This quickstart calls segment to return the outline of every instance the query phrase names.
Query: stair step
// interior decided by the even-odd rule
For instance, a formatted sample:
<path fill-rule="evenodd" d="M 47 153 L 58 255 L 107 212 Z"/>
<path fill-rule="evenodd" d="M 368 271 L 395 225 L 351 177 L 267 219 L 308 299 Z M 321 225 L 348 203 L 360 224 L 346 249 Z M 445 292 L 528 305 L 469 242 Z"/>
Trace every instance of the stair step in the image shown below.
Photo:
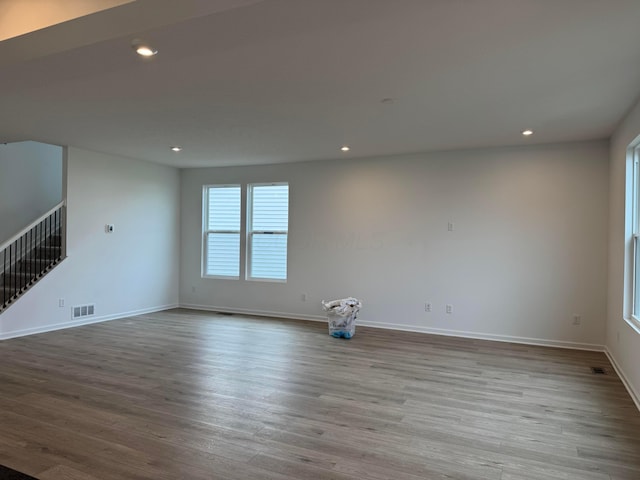
<path fill-rule="evenodd" d="M 30 284 L 34 280 L 39 276 L 16 276 L 12 278 L 9 278 L 2 275 L 0 279 L 0 288 L 6 288 L 4 289 L 15 288 L 24 288 Z"/>
<path fill-rule="evenodd" d="M 35 275 L 36 272 L 21 271 L 17 270 L 16 271 L 6 272 L 8 273 L 4 273 L 0 276 L 3 278 L 11 277 L 19 279 L 22 278 L 27 278 Z"/>
<path fill-rule="evenodd" d="M 37 275 L 29 275 L 25 273 L 17 273 L 15 277 L 11 280 L 11 285 L 3 285 L 5 274 L 0 274 L 0 313 L 16 300 L 24 293 L 35 283 L 58 264 L 58 260 L 50 262 L 49 266 Z M 13 283 L 17 280 L 17 284 Z"/>
<path fill-rule="evenodd" d="M 31 272 L 27 271 L 17 271 L 10 274 L 0 274 L 0 288 L 6 285 L 17 283 L 23 287 L 29 285 L 32 281 L 41 277 L 54 267 L 58 262 L 58 260 L 52 260 L 45 264 L 43 264 L 43 269 L 33 269 Z"/>
<path fill-rule="evenodd" d="M 13 298 L 16 298 L 20 293 L 24 289 L 17 289 L 17 290 L 13 288 L 5 287 L 0 286 L 0 303 L 4 297 L 5 301 L 5 303 L 6 303 Z"/>
<path fill-rule="evenodd" d="M 40 242 L 36 240 L 37 235 L 28 236 L 23 238 L 20 247 L 25 247 L 26 251 L 19 253 L 14 250 L 8 259 L 10 263 L 17 261 L 17 263 L 11 267 L 10 272 L 0 273 L 0 313 L 6 309 L 58 264 L 62 259 L 62 247 L 63 239 L 59 229 L 49 230 L 45 227 L 53 227 L 54 225 L 49 224 L 37 230 L 35 234 L 51 234 Z M 35 245 L 31 248 L 34 242 L 40 245 Z M 22 260 L 16 261 L 22 256 Z"/>
<path fill-rule="evenodd" d="M 35 248 L 34 248 L 33 252 L 36 258 L 49 258 L 47 259 L 55 258 L 59 258 L 61 255 L 61 246 L 40 246 Z"/>
<path fill-rule="evenodd" d="M 53 246 L 60 247 L 62 243 L 62 236 L 59 234 L 54 234 L 47 239 L 46 243 L 49 245 Z"/>
<path fill-rule="evenodd" d="M 43 269 L 49 265 L 55 263 L 60 259 L 46 258 L 35 258 L 28 260 L 23 260 L 18 263 L 17 269 L 20 270 L 20 269 L 34 272 L 40 269 Z"/>
<path fill-rule="evenodd" d="M 8 290 L 5 297 L 2 296 L 3 294 L 2 290 L 0 290 L 0 312 L 7 308 L 11 305 L 18 300 L 18 298 L 27 290 L 23 290 L 16 292 L 9 292 Z M 4 303 L 2 302 L 4 297 Z"/>

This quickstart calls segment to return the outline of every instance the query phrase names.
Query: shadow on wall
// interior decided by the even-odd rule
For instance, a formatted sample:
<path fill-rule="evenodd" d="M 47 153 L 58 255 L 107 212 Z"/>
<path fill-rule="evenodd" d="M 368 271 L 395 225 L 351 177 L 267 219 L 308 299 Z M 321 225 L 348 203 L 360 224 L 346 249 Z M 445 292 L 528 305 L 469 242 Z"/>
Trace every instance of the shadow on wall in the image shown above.
<path fill-rule="evenodd" d="M 63 147 L 30 141 L 0 144 L 0 244 L 5 242 L 38 217 L 48 211 L 62 200 L 63 190 Z"/>

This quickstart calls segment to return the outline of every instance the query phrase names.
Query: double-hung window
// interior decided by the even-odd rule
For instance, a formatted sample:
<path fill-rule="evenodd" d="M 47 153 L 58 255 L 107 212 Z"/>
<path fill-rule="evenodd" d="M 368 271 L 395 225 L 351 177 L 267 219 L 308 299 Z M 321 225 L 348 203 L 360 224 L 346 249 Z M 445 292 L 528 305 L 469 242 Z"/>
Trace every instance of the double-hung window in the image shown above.
<path fill-rule="evenodd" d="M 288 184 L 254 184 L 248 186 L 247 244 L 247 279 L 258 280 L 286 281 L 287 277 L 288 210 L 289 200 Z"/>
<path fill-rule="evenodd" d="M 204 190 L 203 267 L 203 276 L 208 276 L 234 278 L 239 278 L 240 272 L 241 207 L 241 185 L 217 185 L 215 186 L 206 186 Z"/>
<path fill-rule="evenodd" d="M 245 269 L 245 279 L 284 282 L 287 278 L 288 211 L 289 203 L 289 189 L 287 183 L 275 183 L 271 184 L 249 184 L 246 189 L 247 199 L 246 217 L 242 215 L 242 193 L 243 189 L 241 185 L 211 185 L 203 187 L 203 230 L 202 275 L 206 277 L 217 277 L 233 279 L 239 279 L 241 270 Z"/>

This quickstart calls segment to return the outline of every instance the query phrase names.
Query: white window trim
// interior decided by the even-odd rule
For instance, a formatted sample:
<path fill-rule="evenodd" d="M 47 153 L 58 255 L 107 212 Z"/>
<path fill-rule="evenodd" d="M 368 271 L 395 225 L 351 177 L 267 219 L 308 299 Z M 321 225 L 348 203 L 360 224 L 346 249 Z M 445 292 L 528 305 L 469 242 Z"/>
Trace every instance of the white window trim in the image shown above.
<path fill-rule="evenodd" d="M 247 185 L 247 192 L 246 196 L 247 200 L 246 231 L 246 246 L 245 253 L 246 257 L 245 268 L 245 280 L 252 282 L 283 283 L 287 283 L 289 275 L 288 266 L 288 231 L 252 231 L 252 209 L 253 203 L 252 199 L 253 191 L 253 187 L 264 186 L 278 186 L 285 185 L 289 186 L 289 182 L 268 182 L 266 183 L 251 183 Z M 252 257 L 251 253 L 253 236 L 255 234 L 262 234 L 287 235 L 287 278 L 283 279 L 252 277 L 250 273 Z"/>
<path fill-rule="evenodd" d="M 636 267 L 637 263 L 636 258 L 640 253 L 640 151 L 640 138 L 637 141 L 631 144 L 628 151 L 631 156 L 632 166 L 632 178 L 631 233 L 630 260 L 631 275 L 630 282 L 630 295 L 631 301 L 629 315 L 623 319 L 640 335 L 640 318 L 635 311 L 636 297 L 636 283 L 640 272 L 636 272 Z"/>
<path fill-rule="evenodd" d="M 242 213 L 240 221 L 240 230 L 217 230 L 205 229 L 208 223 L 209 208 L 208 195 L 209 188 L 224 188 L 239 187 L 241 191 L 240 195 L 241 201 L 241 213 L 242 211 L 242 184 L 212 184 L 203 186 L 202 197 L 203 206 L 202 211 L 202 236 L 201 240 L 202 244 L 201 253 L 201 278 L 239 280 L 242 269 L 242 243 L 239 250 L 240 259 L 240 266 L 238 276 L 216 275 L 206 274 L 206 260 L 208 256 L 208 246 L 207 238 L 209 234 L 220 233 L 237 233 L 242 240 Z"/>
<path fill-rule="evenodd" d="M 640 321 L 634 316 L 629 317 L 631 318 L 625 318 L 624 320 L 633 330 L 639 334 L 640 334 Z"/>

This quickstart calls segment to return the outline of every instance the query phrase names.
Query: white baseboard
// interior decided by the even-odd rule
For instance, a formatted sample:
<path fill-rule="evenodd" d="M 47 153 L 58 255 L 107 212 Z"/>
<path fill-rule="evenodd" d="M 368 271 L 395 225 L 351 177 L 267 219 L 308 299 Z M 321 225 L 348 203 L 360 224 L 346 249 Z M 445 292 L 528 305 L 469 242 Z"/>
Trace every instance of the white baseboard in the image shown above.
<path fill-rule="evenodd" d="M 240 308 L 220 307 L 207 305 L 187 304 L 180 304 L 180 308 L 195 310 L 210 311 L 215 312 L 236 314 L 269 317 L 290 319 L 297 320 L 303 320 L 321 322 L 327 322 L 326 316 L 318 315 L 290 314 L 291 313 L 269 311 L 244 309 Z"/>
<path fill-rule="evenodd" d="M 187 309 L 279 318 L 320 322 L 326 322 L 326 317 L 322 315 L 293 314 L 282 312 L 191 304 L 171 304 L 79 320 L 15 331 L 0 334 L 0 340 L 69 328 L 166 310 L 179 307 Z M 606 351 L 603 345 L 572 342 L 524 337 L 511 336 L 442 329 L 420 326 L 367 321 L 363 319 L 358 319 L 359 326 L 457 337 L 533 345 L 593 351 Z M 619 375 L 628 386 L 628 383 L 620 370 Z M 607 353 L 617 371 L 619 370 L 611 356 Z M 634 393 L 634 400 L 637 404 L 638 396 Z"/>
<path fill-rule="evenodd" d="M 601 352 L 605 350 L 603 345 L 554 340 L 511 336 L 452 330 L 439 329 L 428 327 L 367 321 L 359 318 L 356 323 L 359 326 L 439 335 L 514 343 L 561 348 Z M 181 304 L 180 307 L 187 309 L 210 311 L 258 316 L 327 322 L 326 317 L 321 315 L 309 315 L 246 309 L 189 304 Z"/>
<path fill-rule="evenodd" d="M 409 325 L 393 324 L 377 322 L 362 321 L 358 320 L 358 325 L 376 328 L 396 330 L 439 335 L 448 336 L 513 343 L 561 348 L 602 352 L 605 349 L 603 345 L 554 340 L 525 337 L 502 335 L 463 331 L 442 329 L 428 327 Z"/>
<path fill-rule="evenodd" d="M 639 411 L 640 411 L 640 394 L 636 391 L 632 385 L 628 380 L 624 372 L 620 366 L 617 362 L 612 354 L 606 346 L 604 351 L 609 360 L 621 381 L 630 395 L 632 399 Z"/>
<path fill-rule="evenodd" d="M 124 318 L 176 308 L 179 306 L 176 304 L 170 304 L 131 311 L 89 318 L 56 324 L 37 327 L 9 332 L 0 334 L 0 340 L 5 340 L 30 335 L 49 332 L 64 329 L 86 325 Z"/>

